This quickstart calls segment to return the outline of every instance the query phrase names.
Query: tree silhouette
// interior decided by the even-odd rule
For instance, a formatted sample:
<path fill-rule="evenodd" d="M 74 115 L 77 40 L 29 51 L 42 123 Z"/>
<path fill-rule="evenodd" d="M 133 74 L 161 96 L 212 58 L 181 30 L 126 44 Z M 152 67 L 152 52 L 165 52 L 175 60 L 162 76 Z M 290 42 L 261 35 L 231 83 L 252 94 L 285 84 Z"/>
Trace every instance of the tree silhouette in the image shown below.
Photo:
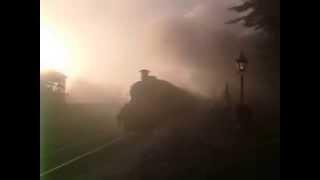
<path fill-rule="evenodd" d="M 239 13 L 246 13 L 246 14 L 239 17 L 228 22 L 229 24 L 242 22 L 245 27 L 253 28 L 256 30 L 262 30 L 277 39 L 279 37 L 280 31 L 280 1 L 278 0 L 246 0 L 241 4 L 230 8 L 230 9 Z"/>

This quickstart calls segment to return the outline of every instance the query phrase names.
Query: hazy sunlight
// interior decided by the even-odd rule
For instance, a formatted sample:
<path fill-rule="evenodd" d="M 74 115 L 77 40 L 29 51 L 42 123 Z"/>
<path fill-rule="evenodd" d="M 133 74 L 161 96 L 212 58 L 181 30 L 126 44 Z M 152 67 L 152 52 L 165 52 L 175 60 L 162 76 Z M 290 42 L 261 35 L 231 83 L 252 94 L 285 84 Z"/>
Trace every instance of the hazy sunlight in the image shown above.
<path fill-rule="evenodd" d="M 69 63 L 69 58 L 68 50 L 65 46 L 64 42 L 58 37 L 56 32 L 52 29 L 45 27 L 41 25 L 40 30 L 40 71 L 42 71 L 53 70 L 61 72 L 67 75 L 70 73 L 71 69 L 70 70 L 71 67 Z"/>

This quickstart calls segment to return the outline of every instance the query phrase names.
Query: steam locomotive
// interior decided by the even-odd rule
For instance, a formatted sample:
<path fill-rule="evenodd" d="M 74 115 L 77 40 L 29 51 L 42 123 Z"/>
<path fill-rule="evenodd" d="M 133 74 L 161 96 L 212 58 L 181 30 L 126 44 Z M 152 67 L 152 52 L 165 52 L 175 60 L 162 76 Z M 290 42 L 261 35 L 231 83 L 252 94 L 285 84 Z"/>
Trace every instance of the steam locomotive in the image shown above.
<path fill-rule="evenodd" d="M 140 133 L 147 132 L 151 132 L 157 129 L 167 127 L 175 123 L 184 116 L 187 116 L 187 113 L 192 111 L 194 109 L 196 100 L 191 94 L 176 86 L 164 80 L 160 80 L 153 76 L 149 76 L 149 71 L 144 69 L 139 72 L 141 72 L 141 80 L 133 84 L 130 90 L 131 99 L 128 103 L 124 105 L 119 114 L 118 119 L 119 123 L 126 132 Z"/>

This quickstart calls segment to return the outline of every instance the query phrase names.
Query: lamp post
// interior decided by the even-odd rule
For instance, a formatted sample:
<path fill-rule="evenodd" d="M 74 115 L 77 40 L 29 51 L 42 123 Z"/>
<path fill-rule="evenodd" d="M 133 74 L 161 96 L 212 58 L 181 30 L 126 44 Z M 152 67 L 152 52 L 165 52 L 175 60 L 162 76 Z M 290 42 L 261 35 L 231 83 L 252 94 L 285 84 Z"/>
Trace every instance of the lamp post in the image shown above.
<path fill-rule="evenodd" d="M 243 52 L 241 50 L 240 55 L 236 60 L 237 69 L 240 74 L 240 99 L 240 103 L 237 107 L 237 118 L 243 133 L 244 133 L 245 137 L 250 137 L 254 131 L 255 128 L 254 128 L 252 120 L 252 114 L 251 110 L 247 104 L 245 104 L 244 99 L 244 73 L 246 72 L 247 68 L 248 61 Z"/>
<path fill-rule="evenodd" d="M 246 71 L 246 67 L 248 63 L 247 59 L 242 51 L 241 50 L 240 55 L 236 60 L 236 62 L 237 68 L 240 73 L 240 79 L 241 77 L 240 81 L 241 85 L 240 83 L 240 104 L 243 105 L 244 103 L 244 74 Z"/>

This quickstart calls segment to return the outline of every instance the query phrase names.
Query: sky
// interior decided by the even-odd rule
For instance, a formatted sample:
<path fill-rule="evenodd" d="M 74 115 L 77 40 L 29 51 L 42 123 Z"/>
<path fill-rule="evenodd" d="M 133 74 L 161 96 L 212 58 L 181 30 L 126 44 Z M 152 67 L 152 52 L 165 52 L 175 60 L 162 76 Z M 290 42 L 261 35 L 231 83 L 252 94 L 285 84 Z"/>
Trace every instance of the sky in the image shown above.
<path fill-rule="evenodd" d="M 227 81 L 233 87 L 237 86 L 238 76 L 235 68 L 234 61 L 244 47 L 250 52 L 250 45 L 242 43 L 241 39 L 253 33 L 250 29 L 246 29 L 239 25 L 227 25 L 225 22 L 239 15 L 228 10 L 229 7 L 239 4 L 241 0 L 108 0 L 40 0 L 41 8 L 40 28 L 41 32 L 41 69 L 52 67 L 65 73 L 68 77 L 68 91 L 70 95 L 84 101 L 99 100 L 113 96 L 121 97 L 123 99 L 128 99 L 129 87 L 140 78 L 139 70 L 145 68 L 150 70 L 151 74 L 206 97 L 213 97 L 222 92 Z M 248 58 L 254 57 L 249 53 Z"/>

